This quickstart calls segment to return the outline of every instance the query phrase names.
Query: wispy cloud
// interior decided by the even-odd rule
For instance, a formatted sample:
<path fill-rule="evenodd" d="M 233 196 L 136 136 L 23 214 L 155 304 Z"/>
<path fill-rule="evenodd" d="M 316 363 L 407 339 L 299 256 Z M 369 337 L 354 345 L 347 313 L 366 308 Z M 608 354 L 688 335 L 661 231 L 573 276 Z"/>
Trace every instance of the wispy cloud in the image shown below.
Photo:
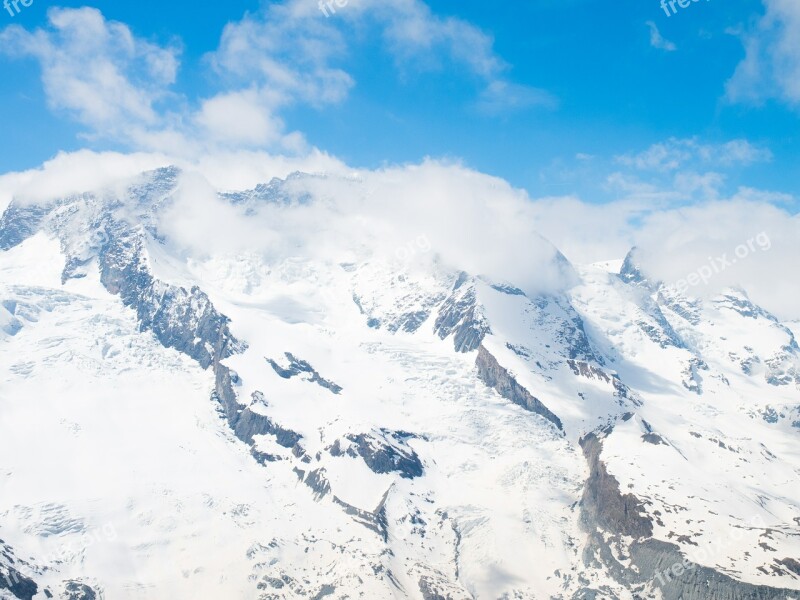
<path fill-rule="evenodd" d="M 336 12 L 335 18 L 321 19 L 318 11 L 307 0 L 290 0 L 284 4 L 271 5 L 258 13 L 246 15 L 243 20 L 227 25 L 219 48 L 209 58 L 224 76 L 231 76 L 250 85 L 255 81 L 260 86 L 285 99 L 296 99 L 317 105 L 341 102 L 357 82 L 351 75 L 337 66 L 346 57 L 360 30 L 366 25 L 380 33 L 384 48 L 392 57 L 399 74 L 405 78 L 411 70 L 417 73 L 435 72 L 455 68 L 482 81 L 483 90 L 479 92 L 478 106 L 486 113 L 495 114 L 538 106 L 552 107 L 557 101 L 546 91 L 509 81 L 507 74 L 509 66 L 495 51 L 493 38 L 476 26 L 460 18 L 436 15 L 422 0 L 351 0 Z"/>
<path fill-rule="evenodd" d="M 156 150 L 178 155 L 197 156 L 222 149 L 265 149 L 273 152 L 306 153 L 311 151 L 302 133 L 289 130 L 282 116 L 289 107 L 299 104 L 320 108 L 343 102 L 357 82 L 343 65 L 364 38 L 357 33 L 367 25 L 380 34 L 384 50 L 393 57 L 399 74 L 457 68 L 468 79 L 476 79 L 479 108 L 492 115 L 538 106 L 552 106 L 556 101 L 545 91 L 511 82 L 505 75 L 509 67 L 495 51 L 492 37 L 464 19 L 438 15 L 422 0 L 351 0 L 330 19 L 321 15 L 315 2 L 290 0 L 268 4 L 225 27 L 217 49 L 205 57 L 216 73 L 217 90 L 203 99 L 181 95 L 173 90 L 180 64 L 181 46 L 173 41 L 162 45 L 135 36 L 126 24 L 106 19 L 97 8 L 50 8 L 46 26 L 29 31 L 15 24 L 0 31 L 0 52 L 16 58 L 33 58 L 39 62 L 48 103 L 52 109 L 64 112 L 86 128 L 84 136 L 110 140 L 136 150 Z"/>
<path fill-rule="evenodd" d="M 650 31 L 650 43 L 652 47 L 662 50 L 669 51 L 674 51 L 678 48 L 674 43 L 664 38 L 660 32 L 656 24 L 652 21 L 647 21 L 646 24 Z"/>
<path fill-rule="evenodd" d="M 745 58 L 740 62 L 731 78 L 726 85 L 726 96 L 730 101 L 754 104 L 758 104 L 771 99 L 775 99 L 800 109 L 800 4 L 795 0 L 764 0 L 766 12 L 750 30 L 729 32 L 740 36 L 745 48 Z"/>
<path fill-rule="evenodd" d="M 497 80 L 491 82 L 481 94 L 477 106 L 480 111 L 489 115 L 499 115 L 535 107 L 539 107 L 552 110 L 558 106 L 558 101 L 555 96 L 542 89 Z"/>
<path fill-rule="evenodd" d="M 128 134 L 130 128 L 156 126 L 163 120 L 159 103 L 168 97 L 170 86 L 174 83 L 179 65 L 180 48 L 173 46 L 159 46 L 136 37 L 125 24 L 106 20 L 98 10 L 92 8 L 70 9 L 53 8 L 48 11 L 48 27 L 29 31 L 13 24 L 0 33 L 0 52 L 16 57 L 33 57 L 39 62 L 48 103 L 53 109 L 65 111 L 94 132 L 104 131 L 115 136 Z"/>
<path fill-rule="evenodd" d="M 663 142 L 657 143 L 642 152 L 634 154 L 626 154 L 615 157 L 617 163 L 641 170 L 664 171 L 673 171 L 688 165 L 698 167 L 718 166 L 727 167 L 735 165 L 749 165 L 760 162 L 769 162 L 772 158 L 772 152 L 767 148 L 756 146 L 743 139 L 738 139 L 718 144 L 702 143 L 695 138 L 685 139 L 671 138 Z"/>

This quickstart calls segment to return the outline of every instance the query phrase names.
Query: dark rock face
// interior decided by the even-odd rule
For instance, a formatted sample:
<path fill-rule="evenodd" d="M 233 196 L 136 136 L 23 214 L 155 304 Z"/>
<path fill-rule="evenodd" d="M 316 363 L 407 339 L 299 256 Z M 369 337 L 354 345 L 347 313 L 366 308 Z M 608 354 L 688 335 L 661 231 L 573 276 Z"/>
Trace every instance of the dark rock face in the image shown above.
<path fill-rule="evenodd" d="M 278 444 L 286 448 L 294 448 L 297 443 L 301 440 L 301 436 L 293 431 L 283 428 L 275 424 L 270 417 L 255 412 L 249 407 L 241 411 L 235 425 L 233 426 L 236 437 L 248 444 L 254 444 L 254 436 L 259 435 L 274 435 Z"/>
<path fill-rule="evenodd" d="M 495 358 L 484 346 L 480 346 L 476 362 L 479 378 L 489 387 L 495 390 L 504 398 L 520 406 L 545 418 L 555 425 L 559 430 L 563 431 L 563 426 L 559 418 L 553 413 L 539 400 L 532 395 L 522 386 L 516 380 L 508 371 L 499 364 Z"/>
<path fill-rule="evenodd" d="M 681 552 L 679 546 L 653 538 L 652 520 L 644 513 L 644 505 L 632 494 L 622 494 L 617 480 L 609 473 L 600 458 L 602 443 L 599 434 L 589 434 L 580 441 L 590 469 L 590 473 L 581 502 L 581 521 L 588 534 L 587 544 L 584 551 L 584 563 L 588 566 L 605 567 L 613 578 L 635 593 L 634 597 L 649 597 L 644 593 L 657 588 L 664 600 L 782 600 L 793 597 L 797 591 L 743 583 L 713 569 L 688 562 Z M 631 567 L 619 561 L 605 537 L 598 528 L 611 535 L 611 542 L 619 542 L 623 535 L 634 539 L 628 549 Z M 574 597 L 583 598 L 607 597 L 595 595 L 595 590 L 586 589 Z"/>
<path fill-rule="evenodd" d="M 339 394 L 343 388 L 329 380 L 322 378 L 318 372 L 307 362 L 296 357 L 287 351 L 285 355 L 289 362 L 289 366 L 286 368 L 281 367 L 277 362 L 271 359 L 266 359 L 278 375 L 285 379 L 290 379 L 303 373 L 310 374 L 308 381 L 316 384 L 331 391 L 335 394 Z"/>
<path fill-rule="evenodd" d="M 777 323 L 778 319 L 774 316 L 745 298 L 745 299 L 730 295 L 724 295 L 715 303 L 722 308 L 727 308 L 736 312 L 744 317 L 754 319 L 763 318 Z"/>
<path fill-rule="evenodd" d="M 26 577 L 10 566 L 5 569 L 0 568 L 0 590 L 7 590 L 15 597 L 21 600 L 31 600 L 38 594 L 38 585 L 32 580 Z"/>
<path fill-rule="evenodd" d="M 685 348 L 685 345 L 674 330 L 658 307 L 652 306 L 650 315 L 655 321 L 651 323 L 643 320 L 636 322 L 640 329 L 654 342 L 664 349 L 670 346 L 678 348 Z"/>
<path fill-rule="evenodd" d="M 633 284 L 647 284 L 648 280 L 642 272 L 640 262 L 637 256 L 639 249 L 635 247 L 629 251 L 624 260 L 619 275 L 620 279 L 626 283 Z"/>
<path fill-rule="evenodd" d="M 352 298 L 360 313 L 365 316 L 367 326 L 373 329 L 383 329 L 392 333 L 402 332 L 415 333 L 430 317 L 432 312 L 445 298 L 444 294 L 427 295 L 404 275 L 398 275 L 386 284 L 391 288 L 396 288 L 400 294 L 393 302 L 393 306 L 379 308 L 375 306 L 374 302 L 354 292 Z"/>
<path fill-rule="evenodd" d="M 125 305 L 136 310 L 141 329 L 152 331 L 164 347 L 173 348 L 193 358 L 204 368 L 211 366 L 216 357 L 223 359 L 246 348 L 233 337 L 229 329 L 229 319 L 217 311 L 206 294 L 196 287 L 188 290 L 156 280 L 151 274 L 145 256 L 143 235 L 123 228 L 117 228 L 112 238 L 100 254 L 101 282 L 111 292 L 119 295 Z"/>
<path fill-rule="evenodd" d="M 478 348 L 490 330 L 488 323 L 478 307 L 474 285 L 467 284 L 466 275 L 462 273 L 456 283 L 452 292 L 439 309 L 439 312 L 434 324 L 434 332 L 443 340 L 452 335 L 456 352 L 470 352 Z"/>
<path fill-rule="evenodd" d="M 240 404 L 234 387 L 238 381 L 238 375 L 233 371 L 220 363 L 218 358 L 213 365 L 215 376 L 215 388 L 212 398 L 220 403 L 224 416 L 237 438 L 249 445 L 254 446 L 254 435 L 274 435 L 278 444 L 286 448 L 295 448 L 302 438 L 300 434 L 280 426 L 267 416 L 254 411 L 252 405 L 246 407 Z M 253 456 L 261 463 L 270 462 L 276 458 L 263 454 L 252 449 Z M 254 402 L 264 397 L 257 392 L 254 396 Z"/>
<path fill-rule="evenodd" d="M 622 382 L 618 375 L 614 373 L 609 373 L 598 367 L 586 362 L 569 359 L 566 363 L 575 375 L 589 379 L 599 380 L 612 385 L 614 389 L 614 396 L 617 397 L 620 405 L 624 405 L 628 402 L 636 406 L 640 406 L 642 402 L 638 395 Z"/>
<path fill-rule="evenodd" d="M 665 316 L 660 305 L 651 296 L 651 291 L 648 287 L 638 293 L 638 303 L 644 314 L 636 323 L 639 328 L 649 339 L 663 348 L 673 347 L 685 350 L 687 346 Z M 674 302 L 670 307 L 677 310 L 680 306 Z M 664 296 L 660 293 L 659 298 Z"/>
<path fill-rule="evenodd" d="M 47 228 L 59 235 L 63 246 L 68 245 L 70 228 L 78 227 L 90 240 L 99 262 L 102 283 L 111 293 L 119 295 L 125 305 L 136 311 L 142 331 L 152 331 L 163 345 L 186 354 L 195 360 L 204 368 L 209 368 L 216 357 L 225 358 L 245 348 L 231 334 L 228 327 L 229 319 L 215 310 L 207 295 L 195 286 L 189 290 L 157 280 L 151 273 L 145 249 L 146 232 L 157 238 L 151 215 L 159 204 L 164 202 L 176 184 L 178 171 L 172 167 L 151 172 L 126 192 L 135 202 L 145 226 L 135 226 L 114 216 L 120 200 L 105 201 L 89 194 L 71 197 L 47 204 L 29 207 L 12 203 L 0 219 L 0 250 L 7 250 L 21 243 L 38 231 Z M 63 278 L 69 278 L 87 260 L 68 256 Z M 95 217 L 87 223 L 77 214 L 83 211 L 91 212 Z"/>
<path fill-rule="evenodd" d="M 633 248 L 628 254 L 625 259 L 619 275 L 620 280 L 627 284 L 640 288 L 642 292 L 641 299 L 641 307 L 649 318 L 640 320 L 636 323 L 643 333 L 654 342 L 663 348 L 672 347 L 685 348 L 686 346 L 664 315 L 658 303 L 651 299 L 649 294 L 660 288 L 661 283 L 649 280 L 642 271 L 638 256 L 639 248 Z M 688 313 L 679 304 L 668 299 L 659 291 L 659 300 L 686 318 L 690 319 L 697 318 Z"/>
<path fill-rule="evenodd" d="M 396 331 L 401 330 L 407 333 L 415 333 L 430 316 L 430 311 L 422 310 L 402 314 L 398 319 L 394 321 L 389 329 L 391 331 Z"/>
<path fill-rule="evenodd" d="M 791 558 L 784 558 L 784 559 L 776 561 L 779 564 L 785 567 L 790 571 L 796 575 L 800 576 L 800 560 L 795 559 Z"/>
<path fill-rule="evenodd" d="M 230 369 L 221 364 L 217 359 L 213 365 L 215 376 L 215 389 L 213 393 L 213 399 L 217 400 L 221 405 L 225 418 L 233 429 L 237 423 L 243 407 L 239 404 L 236 393 L 234 389 L 234 385 L 238 380 L 238 375 Z"/>
<path fill-rule="evenodd" d="M 39 587 L 31 578 L 27 577 L 20 572 L 17 568 L 28 564 L 18 559 L 12 547 L 0 539 L 0 590 L 5 590 L 14 597 L 20 600 L 31 600 L 37 595 Z"/>
<path fill-rule="evenodd" d="M 798 357 L 800 351 L 795 350 L 791 345 L 783 347 L 779 353 L 769 359 L 765 360 L 765 364 L 768 370 L 765 376 L 768 384 L 778 387 L 800 384 L 800 360 Z M 796 342 L 792 338 L 792 342 Z"/>
<path fill-rule="evenodd" d="M 795 597 L 798 591 L 743 583 L 713 569 L 691 563 L 684 558 L 677 546 L 657 540 L 651 539 L 633 543 L 630 550 L 633 563 L 639 567 L 641 574 L 650 577 L 661 592 L 664 600 L 705 600 L 711 598 L 723 600 L 782 600 Z"/>
<path fill-rule="evenodd" d="M 583 320 L 567 298 L 563 296 L 543 295 L 531 300 L 533 311 L 537 315 L 536 324 L 548 330 L 555 324 L 554 338 L 563 345 L 563 354 L 571 360 L 576 360 L 604 365 L 605 361 L 602 355 L 595 351 L 586 332 Z"/>
<path fill-rule="evenodd" d="M 391 491 L 391 486 L 383 496 L 377 507 L 372 511 L 367 511 L 351 505 L 334 495 L 332 497 L 332 502 L 338 506 L 356 522 L 379 535 L 384 542 L 388 541 L 388 520 L 385 506 L 388 496 Z M 319 469 L 309 473 L 295 466 L 294 471 L 298 479 L 310 487 L 314 492 L 317 500 L 330 493 L 330 487 L 326 478 L 324 469 Z"/>
<path fill-rule="evenodd" d="M 304 476 L 303 481 L 314 491 L 316 500 L 318 500 L 331 493 L 331 488 L 324 469 L 323 467 L 318 469 L 314 470 Z"/>
<path fill-rule="evenodd" d="M 6 251 L 20 244 L 40 230 L 43 221 L 55 205 L 39 206 L 26 206 L 18 204 L 14 201 L 8 207 L 0 219 L 0 251 Z"/>
<path fill-rule="evenodd" d="M 703 378 L 700 371 L 709 371 L 710 369 L 708 365 L 701 359 L 697 357 L 693 357 L 689 362 L 686 368 L 683 372 L 683 377 L 682 384 L 686 389 L 695 393 L 701 395 L 703 391 Z"/>
<path fill-rule="evenodd" d="M 644 506 L 633 494 L 621 494 L 618 482 L 614 476 L 608 473 L 604 463 L 599 459 L 603 444 L 595 434 L 590 434 L 581 440 L 581 445 L 590 469 L 590 474 L 586 484 L 581 502 L 582 517 L 584 524 L 598 526 L 605 530 L 636 538 L 652 536 L 653 528 L 651 520 L 646 516 Z"/>
<path fill-rule="evenodd" d="M 64 593 L 62 596 L 63 600 L 97 600 L 97 593 L 89 586 L 83 583 L 75 581 L 70 581 L 66 583 Z"/>
<path fill-rule="evenodd" d="M 699 301 L 665 295 L 662 291 L 658 291 L 657 300 L 658 304 L 667 308 L 680 317 L 695 326 L 699 325 L 702 321 L 701 311 L 702 312 L 701 304 Z"/>
<path fill-rule="evenodd" d="M 567 364 L 576 376 L 581 376 L 588 379 L 595 379 L 603 381 L 607 383 L 611 383 L 612 377 L 600 368 L 583 361 L 578 361 L 570 359 Z"/>
<path fill-rule="evenodd" d="M 519 296 L 526 296 L 525 292 L 520 289 L 513 286 L 508 285 L 504 284 L 496 284 L 491 286 L 494 290 L 508 295 Z"/>
<path fill-rule="evenodd" d="M 344 456 L 361 457 L 369 468 L 375 473 L 382 474 L 394 472 L 399 473 L 402 478 L 411 479 L 422 476 L 424 472 L 424 467 L 419 457 L 413 449 L 408 446 L 407 440 L 416 436 L 408 433 L 381 429 L 370 433 L 358 434 L 350 434 L 341 440 L 337 440 L 328 448 L 328 452 L 335 457 Z"/>
<path fill-rule="evenodd" d="M 346 436 L 346 440 L 350 443 L 349 447 L 343 449 L 343 445 L 338 439 L 329 450 L 333 456 L 340 456 L 346 454 L 353 457 L 360 456 L 371 470 L 376 473 L 381 474 L 396 472 L 403 478 L 412 479 L 423 475 L 424 468 L 418 454 L 405 442 L 412 436 L 403 432 L 397 432 L 381 429 L 382 430 L 366 434 L 351 434 Z"/>

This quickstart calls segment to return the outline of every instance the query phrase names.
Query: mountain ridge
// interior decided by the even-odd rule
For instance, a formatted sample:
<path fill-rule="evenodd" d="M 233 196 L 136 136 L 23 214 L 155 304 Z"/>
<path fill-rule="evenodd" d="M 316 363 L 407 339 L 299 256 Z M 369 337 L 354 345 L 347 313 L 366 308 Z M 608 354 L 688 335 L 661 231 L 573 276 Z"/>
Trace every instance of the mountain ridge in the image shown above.
<path fill-rule="evenodd" d="M 799 461 L 789 444 L 800 425 L 800 352 L 792 329 L 733 289 L 709 301 L 683 297 L 644 277 L 629 254 L 619 274 L 571 264 L 555 250 L 553 261 L 578 279 L 570 289 L 536 293 L 449 265 L 434 250 L 407 257 L 364 250 L 367 260 L 344 262 L 316 255 L 207 257 L 186 255 L 163 228 L 165 214 L 174 203 L 182 173 L 173 167 L 145 174 L 120 197 L 105 192 L 80 194 L 29 207 L 12 202 L 0 219 L 0 247 L 7 255 L 49 236 L 65 260 L 59 286 L 87 286 L 97 295 L 107 294 L 132 311 L 141 335 L 151 335 L 164 349 L 181 352 L 210 374 L 211 406 L 218 406 L 231 447 L 242 444 L 259 468 L 294 478 L 299 487 L 274 488 L 285 503 L 316 507 L 351 535 L 334 550 L 359 556 L 323 576 L 317 570 L 333 558 L 319 538 L 312 544 L 317 561 L 294 565 L 281 558 L 310 534 L 286 525 L 283 542 L 253 552 L 252 575 L 262 598 L 368 593 L 376 597 L 469 598 L 473 597 L 656 598 L 781 598 L 800 589 L 800 577 L 789 568 L 799 548 L 797 524 L 788 518 L 800 503 L 780 488 L 797 476 Z M 281 193 L 287 180 L 217 196 L 257 220 L 259 203 L 282 203 L 287 219 L 300 218 L 317 200 L 295 175 L 293 196 Z M 664 578 L 663 569 L 690 559 L 692 551 L 754 513 L 767 524 L 744 541 L 760 551 L 736 548 L 716 563 Z M 36 326 L 20 299 L 41 292 L 3 281 L 4 339 L 12 348 L 19 332 Z M 706 459 L 719 466 L 714 493 L 695 466 Z M 716 509 L 728 492 L 741 499 L 725 517 Z M 510 498 L 474 488 L 489 481 Z M 520 553 L 498 546 L 497 539 L 513 540 Z M 671 478 L 660 480 L 649 471 L 654 464 Z M 772 475 L 758 486 L 750 482 L 766 470 Z M 362 547 L 354 539 L 373 534 L 377 537 Z M 684 511 L 694 516 L 688 524 L 678 519 Z M 373 575 L 356 583 L 364 567 Z M 334 534 L 323 523 L 318 534 Z M 624 516 L 608 515 L 620 505 Z M 287 357 L 289 368 L 273 361 Z"/>

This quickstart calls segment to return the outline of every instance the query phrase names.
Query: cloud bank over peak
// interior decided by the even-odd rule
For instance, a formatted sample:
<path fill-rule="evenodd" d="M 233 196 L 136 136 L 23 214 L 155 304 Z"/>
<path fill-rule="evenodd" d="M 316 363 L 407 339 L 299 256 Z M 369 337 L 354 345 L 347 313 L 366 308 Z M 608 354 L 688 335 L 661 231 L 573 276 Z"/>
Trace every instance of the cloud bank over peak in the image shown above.
<path fill-rule="evenodd" d="M 526 194 L 502 181 L 455 164 L 429 160 L 421 164 L 341 175 L 302 176 L 289 178 L 280 189 L 286 197 L 284 202 L 262 202 L 245 207 L 233 206 L 217 196 L 213 187 L 198 173 L 184 173 L 170 213 L 161 221 L 165 235 L 189 256 L 232 256 L 256 252 L 268 263 L 282 262 L 288 257 L 304 257 L 333 267 L 343 263 L 358 263 L 377 259 L 402 268 L 441 265 L 517 286 L 532 294 L 547 293 L 565 289 L 574 282 L 571 266 L 560 258 L 557 249 L 537 232 L 534 208 Z"/>
<path fill-rule="evenodd" d="M 574 272 L 558 258 L 560 251 L 576 265 L 623 258 L 632 247 L 639 247 L 643 270 L 652 278 L 673 286 L 717 260 L 738 259 L 687 291 L 696 296 L 712 296 L 729 287 L 743 287 L 753 299 L 782 318 L 800 320 L 796 299 L 800 294 L 800 217 L 773 203 L 774 199 L 745 188 L 731 195 L 707 199 L 693 206 L 666 202 L 654 204 L 647 194 L 599 205 L 572 196 L 531 199 L 525 191 L 456 163 L 433 160 L 372 170 L 355 170 L 322 154 L 312 160 L 274 157 L 261 153 L 208 156 L 202 161 L 178 163 L 184 172 L 172 208 L 162 221 L 163 233 L 188 258 L 235 257 L 257 253 L 267 264 L 300 255 L 335 268 L 337 264 L 377 259 L 410 268 L 440 264 L 518 286 L 531 294 L 556 292 L 574 284 Z M 37 170 L 0 176 L 0 199 L 16 198 L 29 202 L 123 184 L 143 171 L 174 163 L 164 155 L 84 152 L 60 155 Z M 217 192 L 248 188 L 275 178 L 286 179 L 279 187 L 286 200 L 237 207 L 220 198 Z"/>

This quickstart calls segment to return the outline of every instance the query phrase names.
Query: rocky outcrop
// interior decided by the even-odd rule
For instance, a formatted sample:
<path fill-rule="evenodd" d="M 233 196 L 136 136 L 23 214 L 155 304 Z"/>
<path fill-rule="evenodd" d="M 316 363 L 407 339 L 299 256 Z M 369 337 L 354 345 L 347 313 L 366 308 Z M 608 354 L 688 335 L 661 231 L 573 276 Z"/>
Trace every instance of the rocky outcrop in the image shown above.
<path fill-rule="evenodd" d="M 55 206 L 55 204 L 40 206 L 36 205 L 26 206 L 13 201 L 0 218 L 0 251 L 6 251 L 20 244 L 33 235 L 39 230 L 45 218 Z"/>
<path fill-rule="evenodd" d="M 99 257 L 102 283 L 112 293 L 119 295 L 125 305 L 135 310 L 142 330 L 152 331 L 160 342 L 166 347 L 175 349 L 193 358 L 204 368 L 210 367 L 217 357 L 224 359 L 244 349 L 245 345 L 234 338 L 229 329 L 229 319 L 216 310 L 207 295 L 196 286 L 189 289 L 168 284 L 154 278 L 150 271 L 144 245 L 144 234 L 120 225 L 112 229 L 113 233 L 108 243 L 101 251 Z"/>
<path fill-rule="evenodd" d="M 35 581 L 21 573 L 18 569 L 30 566 L 25 562 L 20 560 L 16 555 L 12 547 L 0 539 L 0 592 L 5 591 L 11 594 L 11 596 L 20 600 L 32 600 L 38 593 L 39 587 Z"/>
<path fill-rule="evenodd" d="M 64 593 L 61 598 L 64 600 L 97 600 L 98 596 L 95 590 L 87 584 L 77 581 L 69 581 L 65 583 Z"/>
<path fill-rule="evenodd" d="M 585 328 L 583 320 L 569 300 L 564 295 L 540 295 L 530 300 L 533 315 L 535 315 L 535 323 L 537 328 L 551 331 L 554 340 L 561 344 L 561 355 L 569 359 L 605 365 L 605 358 L 594 349 Z"/>
<path fill-rule="evenodd" d="M 360 456 L 371 470 L 378 474 L 397 472 L 403 478 L 412 479 L 423 475 L 424 469 L 422 462 L 416 452 L 408 446 L 407 440 L 415 436 L 407 433 L 382 429 L 371 433 L 359 434 L 348 434 L 343 441 L 338 439 L 329 449 L 330 454 L 335 457 L 346 455 L 353 457 Z"/>
<path fill-rule="evenodd" d="M 609 474 L 604 463 L 600 459 L 603 444 L 596 434 L 589 434 L 580 441 L 586 459 L 589 465 L 590 472 L 581 501 L 581 516 L 584 524 L 588 527 L 599 527 L 607 531 L 636 538 L 652 536 L 653 526 L 641 502 L 632 494 L 621 494 L 619 483 L 613 475 Z"/>
<path fill-rule="evenodd" d="M 516 380 L 505 368 L 500 365 L 496 359 L 484 346 L 480 346 L 476 362 L 478 377 L 489 387 L 495 390 L 504 398 L 520 406 L 545 418 L 563 432 L 563 426 L 561 420 L 540 401 L 521 385 Z"/>
<path fill-rule="evenodd" d="M 620 279 L 626 283 L 641 285 L 648 285 L 648 279 L 643 273 L 638 255 L 640 251 L 636 246 L 629 251 L 624 260 L 619 275 Z"/>
<path fill-rule="evenodd" d="M 632 494 L 622 494 L 617 480 L 608 471 L 601 459 L 603 435 L 609 433 L 610 429 L 603 432 L 589 434 L 580 441 L 590 470 L 580 505 L 582 524 L 588 535 L 584 553 L 584 565 L 605 569 L 612 577 L 639 598 L 651 598 L 655 589 L 663 600 L 781 600 L 795 597 L 798 591 L 751 584 L 738 581 L 713 569 L 692 563 L 686 559 L 677 545 L 652 538 L 653 526 L 642 502 Z M 632 539 L 622 563 L 612 546 L 623 546 L 623 539 Z M 595 590 L 585 589 L 574 597 L 582 598 L 615 597 L 612 595 L 596 595 Z"/>
<path fill-rule="evenodd" d="M 273 369 L 281 378 L 290 379 L 304 373 L 309 375 L 307 381 L 314 383 L 330 391 L 335 394 L 339 394 L 343 388 L 331 381 L 323 378 L 320 375 L 308 362 L 300 359 L 288 352 L 284 353 L 289 363 L 287 368 L 282 367 L 273 359 L 266 359 Z"/>
<path fill-rule="evenodd" d="M 267 416 L 254 411 L 250 406 L 241 411 L 240 415 L 233 427 L 235 433 L 238 438 L 248 444 L 254 444 L 254 436 L 261 435 L 273 435 L 280 446 L 291 449 L 301 440 L 301 436 L 295 432 L 276 425 L 271 418 Z"/>
<path fill-rule="evenodd" d="M 277 424 L 268 416 L 255 411 L 255 405 L 262 402 L 258 399 L 264 397 L 258 392 L 254 393 L 253 403 L 247 407 L 239 403 L 235 388 L 239 381 L 238 374 L 222 364 L 217 359 L 213 364 L 215 375 L 215 389 L 212 396 L 220 405 L 227 421 L 237 438 L 251 446 L 255 444 L 254 437 L 258 435 L 274 435 L 278 444 L 286 448 L 293 448 L 303 439 L 301 435 Z M 254 451 L 254 455 L 259 462 L 269 462 L 274 458 Z"/>
<path fill-rule="evenodd" d="M 23 575 L 18 571 L 12 567 L 0 568 L 0 590 L 7 590 L 12 596 L 21 600 L 31 600 L 38 594 L 38 585 L 31 579 Z"/>
<path fill-rule="evenodd" d="M 418 585 L 423 600 L 472 600 L 473 596 L 464 590 L 458 588 L 444 576 L 439 574 L 438 576 L 424 575 L 419 578 Z"/>
<path fill-rule="evenodd" d="M 477 302 L 476 290 L 466 273 L 461 273 L 450 295 L 441 306 L 434 324 L 434 332 L 443 340 L 452 335 L 455 351 L 464 353 L 470 352 L 478 348 L 486 335 L 490 332 L 489 324 Z"/>
<path fill-rule="evenodd" d="M 709 371 L 710 369 L 706 362 L 698 357 L 692 357 L 685 368 L 682 373 L 682 385 L 688 390 L 700 395 L 703 393 L 703 377 L 700 371 Z"/>

